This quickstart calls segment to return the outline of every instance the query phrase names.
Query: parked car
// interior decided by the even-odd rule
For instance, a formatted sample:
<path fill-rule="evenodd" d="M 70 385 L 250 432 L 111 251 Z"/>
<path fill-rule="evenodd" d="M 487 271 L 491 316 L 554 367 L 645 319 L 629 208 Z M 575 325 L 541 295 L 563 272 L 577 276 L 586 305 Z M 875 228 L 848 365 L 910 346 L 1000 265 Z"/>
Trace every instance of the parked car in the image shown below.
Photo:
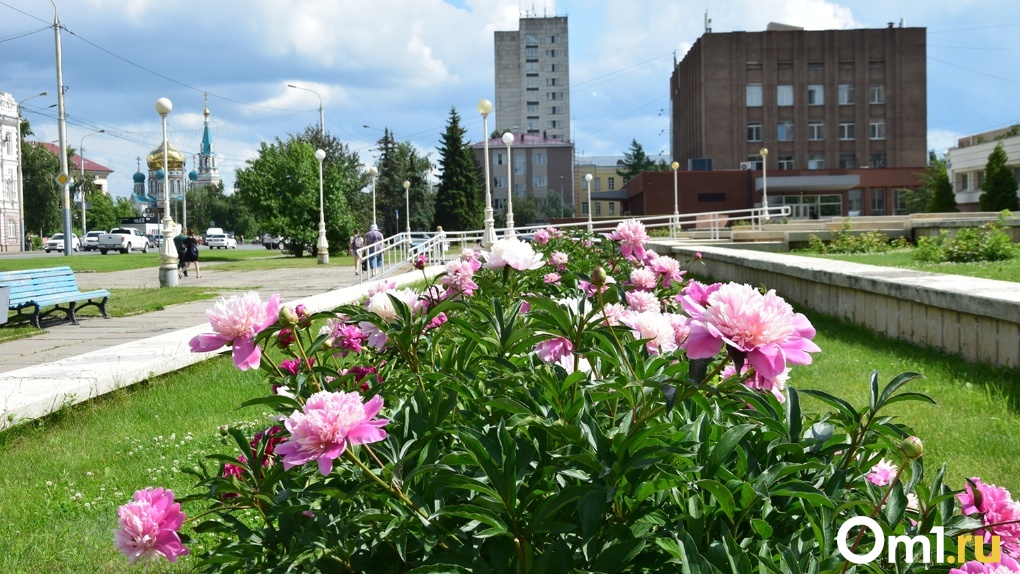
<path fill-rule="evenodd" d="M 99 236 L 106 233 L 105 231 L 89 231 L 82 239 L 81 246 L 84 251 L 92 251 L 98 249 L 98 242 Z"/>
<path fill-rule="evenodd" d="M 262 242 L 263 246 L 268 250 L 275 249 L 281 249 L 284 244 L 284 238 L 279 236 L 273 236 L 267 233 L 263 235 Z"/>
<path fill-rule="evenodd" d="M 237 249 L 237 243 L 235 239 L 225 234 L 211 234 L 206 237 L 205 244 L 211 249 L 215 248 L 230 249 Z"/>
<path fill-rule="evenodd" d="M 58 233 L 50 237 L 44 248 L 46 253 L 53 251 L 65 251 L 64 234 Z M 74 234 L 72 234 L 71 246 L 72 250 L 76 252 L 80 250 L 81 246 L 79 238 Z"/>

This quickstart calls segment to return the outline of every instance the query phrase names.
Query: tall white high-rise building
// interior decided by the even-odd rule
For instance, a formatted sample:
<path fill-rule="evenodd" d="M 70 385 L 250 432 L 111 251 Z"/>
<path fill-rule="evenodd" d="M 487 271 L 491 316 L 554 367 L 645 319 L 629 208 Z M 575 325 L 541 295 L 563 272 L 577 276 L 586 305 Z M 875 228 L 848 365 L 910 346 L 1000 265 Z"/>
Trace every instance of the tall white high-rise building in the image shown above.
<path fill-rule="evenodd" d="M 570 141 L 570 100 L 568 23 L 565 17 L 520 17 L 518 31 L 495 31 L 495 109 L 496 131 L 510 131 L 564 141 Z"/>

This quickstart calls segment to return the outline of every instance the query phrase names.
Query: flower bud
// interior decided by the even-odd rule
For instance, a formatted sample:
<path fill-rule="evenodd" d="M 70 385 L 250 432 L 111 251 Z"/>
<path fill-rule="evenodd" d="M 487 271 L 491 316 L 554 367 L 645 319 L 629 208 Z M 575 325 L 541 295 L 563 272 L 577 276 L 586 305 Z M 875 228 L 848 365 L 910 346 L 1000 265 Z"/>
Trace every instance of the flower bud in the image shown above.
<path fill-rule="evenodd" d="M 298 316 L 293 309 L 287 306 L 281 306 L 279 312 L 279 319 L 281 323 L 287 326 L 291 326 L 295 325 L 298 321 Z"/>
<path fill-rule="evenodd" d="M 599 266 L 593 270 L 591 277 L 591 282 L 592 284 L 600 287 L 605 285 L 608 278 L 606 272 L 604 268 Z"/>
<path fill-rule="evenodd" d="M 911 459 L 917 459 L 923 455 L 923 443 L 917 436 L 911 436 L 904 439 L 900 444 L 900 448 L 907 457 Z"/>
<path fill-rule="evenodd" d="M 229 433 L 229 426 L 225 424 L 218 427 L 218 431 L 221 436 L 227 436 Z"/>
<path fill-rule="evenodd" d="M 311 314 L 303 304 L 299 304 L 295 309 L 296 314 L 298 318 L 298 324 L 300 328 L 306 329 L 310 327 L 312 321 L 311 318 Z"/>
<path fill-rule="evenodd" d="M 294 332 L 290 329 L 282 329 L 277 335 L 277 344 L 278 348 L 283 349 L 288 348 L 295 340 Z"/>

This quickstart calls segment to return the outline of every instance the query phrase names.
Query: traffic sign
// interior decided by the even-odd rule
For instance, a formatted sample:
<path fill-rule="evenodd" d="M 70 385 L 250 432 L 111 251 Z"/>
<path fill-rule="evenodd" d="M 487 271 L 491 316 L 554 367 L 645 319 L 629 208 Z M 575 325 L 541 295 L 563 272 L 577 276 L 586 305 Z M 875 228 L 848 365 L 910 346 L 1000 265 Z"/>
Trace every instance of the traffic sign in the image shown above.
<path fill-rule="evenodd" d="M 68 174 L 62 172 L 55 177 L 55 181 L 61 186 L 65 186 L 70 180 Z"/>

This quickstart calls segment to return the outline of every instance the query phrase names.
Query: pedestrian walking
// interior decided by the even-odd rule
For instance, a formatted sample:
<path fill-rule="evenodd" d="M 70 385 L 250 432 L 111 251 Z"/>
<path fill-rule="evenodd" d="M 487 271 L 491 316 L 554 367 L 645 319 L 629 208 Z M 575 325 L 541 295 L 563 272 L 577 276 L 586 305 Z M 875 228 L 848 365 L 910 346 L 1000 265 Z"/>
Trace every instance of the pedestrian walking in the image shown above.
<path fill-rule="evenodd" d="M 382 244 L 384 240 L 384 236 L 378 229 L 377 224 L 372 224 L 369 231 L 365 236 L 365 242 L 371 248 L 368 254 L 368 262 L 371 269 L 371 276 L 374 277 L 382 271 Z"/>
<path fill-rule="evenodd" d="M 172 239 L 178 256 L 178 277 L 181 278 L 185 276 L 185 254 L 186 256 L 185 243 L 187 237 L 184 233 L 183 227 L 181 228 L 178 234 Z"/>
<path fill-rule="evenodd" d="M 349 251 L 354 258 L 355 275 L 359 275 L 361 270 L 364 270 L 362 259 L 358 250 L 364 246 L 364 238 L 360 234 L 360 230 L 356 229 L 350 241 Z"/>
<path fill-rule="evenodd" d="M 184 258 L 185 262 L 183 272 L 184 277 L 188 277 L 188 272 L 187 267 L 193 262 L 195 269 L 195 277 L 200 279 L 199 256 L 198 240 L 193 229 L 188 229 L 188 235 L 183 244 L 185 249 Z"/>

